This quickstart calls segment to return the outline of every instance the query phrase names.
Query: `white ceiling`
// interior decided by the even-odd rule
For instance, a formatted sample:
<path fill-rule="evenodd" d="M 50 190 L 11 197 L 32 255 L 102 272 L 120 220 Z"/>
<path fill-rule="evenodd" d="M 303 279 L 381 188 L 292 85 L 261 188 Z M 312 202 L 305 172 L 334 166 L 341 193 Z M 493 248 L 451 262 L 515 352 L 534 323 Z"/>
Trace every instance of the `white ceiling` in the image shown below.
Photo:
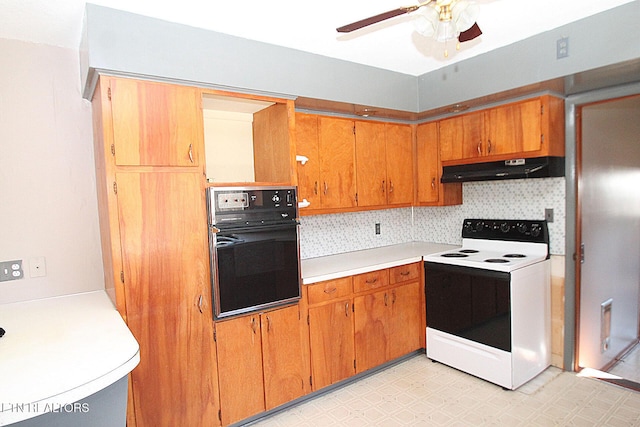
<path fill-rule="evenodd" d="M 216 0 L 94 0 L 92 3 L 229 34 L 412 75 L 419 75 L 509 44 L 634 0 L 476 0 L 480 7 L 479 25 L 484 33 L 479 38 L 462 44 L 460 51 L 456 52 L 454 43 L 448 44 L 449 58 L 444 58 L 444 45 L 415 34 L 409 15 L 404 15 L 346 35 L 337 33 L 334 28 L 402 6 L 417 4 L 417 0 L 276 0 L 268 2 L 263 0 L 226 1 Z M 85 0 L 0 0 L 0 38 L 14 39 L 76 49 L 79 45 Z"/>

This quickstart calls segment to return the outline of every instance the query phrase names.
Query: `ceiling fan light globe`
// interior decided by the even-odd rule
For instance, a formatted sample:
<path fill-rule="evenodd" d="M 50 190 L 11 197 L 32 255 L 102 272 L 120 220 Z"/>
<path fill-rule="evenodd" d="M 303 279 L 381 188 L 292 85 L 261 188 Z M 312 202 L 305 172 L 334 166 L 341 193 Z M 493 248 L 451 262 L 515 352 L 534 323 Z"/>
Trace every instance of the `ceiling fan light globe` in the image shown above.
<path fill-rule="evenodd" d="M 423 7 L 414 12 L 414 16 L 413 23 L 415 31 L 423 36 L 427 37 L 431 37 L 435 34 L 438 27 L 439 22 L 438 13 L 433 8 L 429 7 Z"/>
<path fill-rule="evenodd" d="M 455 24 L 451 21 L 445 21 L 447 22 L 440 21 L 436 30 L 434 37 L 438 42 L 444 42 L 458 37 L 459 33 L 456 29 Z"/>
<path fill-rule="evenodd" d="M 472 27 L 477 20 L 477 16 L 479 15 L 479 7 L 475 3 L 462 0 L 455 3 L 452 7 L 452 20 L 455 24 L 457 31 L 462 32 L 467 30 Z"/>

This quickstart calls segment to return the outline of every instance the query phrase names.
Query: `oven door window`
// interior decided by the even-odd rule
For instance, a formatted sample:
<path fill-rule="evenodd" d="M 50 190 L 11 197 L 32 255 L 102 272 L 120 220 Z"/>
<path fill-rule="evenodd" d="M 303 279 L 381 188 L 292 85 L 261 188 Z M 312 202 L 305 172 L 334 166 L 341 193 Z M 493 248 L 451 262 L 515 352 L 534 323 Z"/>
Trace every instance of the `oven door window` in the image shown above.
<path fill-rule="evenodd" d="M 292 301 L 300 298 L 298 238 L 297 225 L 274 227 L 256 227 L 226 232 L 219 232 L 213 237 L 215 253 L 215 263 L 216 279 L 214 279 L 214 307 L 216 307 L 216 317 L 222 317 L 251 311 Z"/>
<path fill-rule="evenodd" d="M 426 262 L 425 267 L 425 282 L 427 327 L 434 329 L 509 352 L 511 351 L 510 273 L 501 272 Z"/>

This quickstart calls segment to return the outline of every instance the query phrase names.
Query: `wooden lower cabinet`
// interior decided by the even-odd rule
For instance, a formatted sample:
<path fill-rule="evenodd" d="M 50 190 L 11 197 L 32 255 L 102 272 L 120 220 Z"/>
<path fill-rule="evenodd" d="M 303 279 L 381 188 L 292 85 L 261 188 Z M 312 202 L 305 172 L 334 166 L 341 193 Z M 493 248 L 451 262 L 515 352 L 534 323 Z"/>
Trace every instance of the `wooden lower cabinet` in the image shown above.
<path fill-rule="evenodd" d="M 420 281 L 415 281 L 360 296 L 354 297 L 354 304 L 356 371 L 359 373 L 419 349 L 422 345 L 421 336 L 425 333 L 422 329 L 422 287 Z"/>
<path fill-rule="evenodd" d="M 352 304 L 352 299 L 348 298 L 309 308 L 309 326 L 311 361 L 313 384 L 313 389 L 317 390 L 355 375 L 354 358 L 354 330 Z"/>
<path fill-rule="evenodd" d="M 391 301 L 390 334 L 391 338 L 389 348 L 388 359 L 394 359 L 421 348 L 421 337 L 425 334 L 425 330 L 421 327 L 422 323 L 422 319 L 425 315 L 422 309 L 422 287 L 420 282 L 413 282 L 408 284 L 399 286 L 391 290 Z"/>
<path fill-rule="evenodd" d="M 388 290 L 380 291 L 360 296 L 354 297 L 355 323 L 356 371 L 360 373 L 384 363 L 388 360 L 390 333 L 390 327 L 388 318 L 390 315 L 390 309 L 389 305 L 390 299 Z"/>
<path fill-rule="evenodd" d="M 314 390 L 317 390 L 410 353 L 424 347 L 424 298 L 422 282 L 422 263 L 414 263 L 387 269 L 383 269 L 344 278 L 322 282 L 307 286 L 311 364 Z"/>
<path fill-rule="evenodd" d="M 302 321 L 298 305 L 294 305 L 276 310 L 244 316 L 216 323 L 216 341 L 218 356 L 221 420 L 224 426 L 247 418 L 295 399 L 309 392 L 308 373 L 305 367 L 303 345 L 301 334 Z"/>

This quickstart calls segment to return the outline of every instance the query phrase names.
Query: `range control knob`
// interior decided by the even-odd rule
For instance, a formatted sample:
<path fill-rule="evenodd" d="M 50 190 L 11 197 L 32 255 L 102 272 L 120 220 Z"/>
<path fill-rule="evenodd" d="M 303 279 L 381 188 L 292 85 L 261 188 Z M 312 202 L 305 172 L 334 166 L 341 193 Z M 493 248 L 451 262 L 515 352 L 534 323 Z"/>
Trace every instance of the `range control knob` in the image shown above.
<path fill-rule="evenodd" d="M 531 235 L 535 237 L 537 237 L 540 235 L 541 231 L 541 227 L 537 224 L 533 224 L 531 230 Z"/>
<path fill-rule="evenodd" d="M 280 201 L 280 196 L 278 194 L 274 194 L 272 198 L 272 201 L 275 203 L 279 203 Z"/>
<path fill-rule="evenodd" d="M 479 222 L 476 222 L 474 227 L 475 231 L 481 231 L 483 229 L 484 225 L 485 224 L 481 221 L 477 221 Z"/>
<path fill-rule="evenodd" d="M 519 223 L 517 226 L 518 233 L 519 232 L 523 234 L 526 233 L 528 229 L 526 224 L 523 223 Z"/>
<path fill-rule="evenodd" d="M 510 228 L 509 224 L 506 222 L 504 222 L 500 224 L 500 231 L 504 233 L 505 233 L 509 232 Z"/>

